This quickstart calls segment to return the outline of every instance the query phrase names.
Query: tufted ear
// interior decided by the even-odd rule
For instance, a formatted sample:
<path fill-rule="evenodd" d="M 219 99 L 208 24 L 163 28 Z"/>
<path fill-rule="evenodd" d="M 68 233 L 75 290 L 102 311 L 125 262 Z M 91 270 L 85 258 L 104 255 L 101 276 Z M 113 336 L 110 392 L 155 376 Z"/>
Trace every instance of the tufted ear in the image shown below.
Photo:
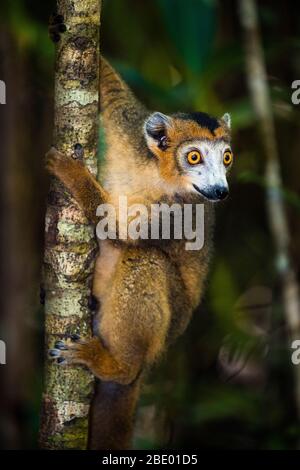
<path fill-rule="evenodd" d="M 229 129 L 231 129 L 231 117 L 229 113 L 225 113 L 222 117 L 221 119 L 225 124 L 228 128 Z"/>
<path fill-rule="evenodd" d="M 150 149 L 155 145 L 162 150 L 165 150 L 167 147 L 167 142 L 168 130 L 171 126 L 172 118 L 162 113 L 158 112 L 155 112 L 149 116 L 145 122 L 144 127 L 144 132 L 147 143 Z"/>

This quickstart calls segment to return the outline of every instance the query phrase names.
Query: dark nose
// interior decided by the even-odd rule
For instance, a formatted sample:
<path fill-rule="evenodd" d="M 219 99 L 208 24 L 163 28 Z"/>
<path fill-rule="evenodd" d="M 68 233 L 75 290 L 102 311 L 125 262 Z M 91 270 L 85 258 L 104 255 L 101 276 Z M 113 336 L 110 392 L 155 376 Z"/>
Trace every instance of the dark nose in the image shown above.
<path fill-rule="evenodd" d="M 222 200 L 226 198 L 228 194 L 228 188 L 219 186 L 215 188 L 214 191 L 216 199 Z"/>

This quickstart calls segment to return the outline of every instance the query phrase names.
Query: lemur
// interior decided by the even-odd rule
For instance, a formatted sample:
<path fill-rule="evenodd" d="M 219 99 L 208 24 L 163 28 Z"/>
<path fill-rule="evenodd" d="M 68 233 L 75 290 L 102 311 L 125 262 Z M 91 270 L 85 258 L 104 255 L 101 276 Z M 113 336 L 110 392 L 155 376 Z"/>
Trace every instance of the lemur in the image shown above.
<path fill-rule="evenodd" d="M 211 254 L 214 219 L 214 202 L 224 199 L 228 193 L 227 173 L 232 164 L 233 156 L 230 144 L 230 115 L 226 114 L 218 119 L 201 112 L 166 114 L 148 111 L 135 97 L 124 82 L 102 56 L 100 68 L 100 86 L 101 124 L 104 129 L 107 147 L 101 183 L 96 180 L 80 160 L 62 154 L 52 147 L 46 157 L 48 171 L 60 180 L 75 199 L 91 223 L 96 225 L 100 218 L 95 214 L 99 205 L 109 203 L 117 208 L 119 195 L 128 197 L 128 204 L 141 203 L 148 207 L 155 203 L 204 204 L 205 228 L 205 243 L 201 250 L 185 250 L 185 239 L 153 240 L 129 239 L 102 240 L 95 268 L 93 287 L 93 294 L 99 302 L 96 331 L 90 340 L 76 336 L 57 342 L 49 354 L 58 363 L 81 364 L 89 368 L 100 381 L 97 402 L 93 412 L 93 422 L 99 421 L 100 436 L 91 436 L 90 448 L 95 449 L 125 449 L 131 446 L 135 412 L 141 384 L 145 372 L 161 355 L 168 345 L 184 332 L 202 296 Z"/>

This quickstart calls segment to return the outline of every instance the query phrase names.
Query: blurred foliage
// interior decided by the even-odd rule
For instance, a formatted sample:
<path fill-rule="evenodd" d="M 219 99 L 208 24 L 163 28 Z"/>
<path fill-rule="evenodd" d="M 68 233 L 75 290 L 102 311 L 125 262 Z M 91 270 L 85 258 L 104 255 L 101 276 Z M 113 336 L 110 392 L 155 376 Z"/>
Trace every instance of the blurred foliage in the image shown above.
<path fill-rule="evenodd" d="M 41 65 L 53 62 L 54 54 L 53 46 L 49 40 L 48 33 L 45 23 L 41 22 L 39 17 L 35 17 L 33 13 L 40 14 L 40 9 L 38 8 L 32 9 L 32 4 L 36 2 L 24 2 L 21 0 L 14 0 L 14 2 L 10 2 L 4 3 L 1 17 L 5 22 L 6 27 L 8 26 L 16 41 L 17 48 L 24 51 L 31 50 L 40 57 L 43 57 L 43 61 L 41 61 Z M 49 7 L 54 4 L 53 0 L 52 2 L 49 2 Z"/>
<path fill-rule="evenodd" d="M 218 207 L 214 259 L 204 301 L 184 336 L 170 349 L 162 363 L 151 373 L 143 395 L 140 414 L 147 430 L 137 436 L 137 443 L 141 447 L 267 448 L 296 448 L 300 431 L 295 415 L 291 369 L 277 278 L 273 263 L 273 252 L 264 205 L 264 158 L 256 131 L 256 123 L 246 87 L 242 37 L 238 22 L 237 1 L 197 0 L 111 0 L 104 0 L 101 30 L 101 45 L 103 52 L 147 106 L 165 112 L 200 110 L 219 116 L 226 112 L 232 113 L 233 129 L 233 143 L 236 159 L 231 178 L 231 198 Z M 299 210 L 300 206 L 299 159 L 299 110 L 292 107 L 290 100 L 290 83 L 300 74 L 299 37 L 300 27 L 295 18 L 294 1 L 259 1 L 259 10 L 269 75 L 270 92 L 274 108 L 284 181 L 283 192 L 289 207 L 289 216 L 294 235 L 291 248 L 295 262 L 299 268 L 300 244 Z M 253 340 L 253 331 L 241 328 L 235 313 L 238 300 L 254 286 L 268 287 L 272 293 L 270 325 L 264 333 L 269 344 L 268 355 L 256 357 L 256 369 L 262 368 L 266 378 L 263 385 L 222 381 L 217 356 L 227 334 L 232 334 L 236 341 L 243 344 Z M 46 80 L 47 92 L 51 96 L 54 49 L 47 37 L 47 20 L 56 3 L 15 0 L 2 7 L 1 21 L 15 39 L 17 48 L 32 57 L 29 61 Z M 25 420 L 30 428 L 36 420 L 37 406 Z M 32 383 L 34 397 L 40 398 L 40 385 Z M 36 445 L 34 435 L 29 445 Z"/>

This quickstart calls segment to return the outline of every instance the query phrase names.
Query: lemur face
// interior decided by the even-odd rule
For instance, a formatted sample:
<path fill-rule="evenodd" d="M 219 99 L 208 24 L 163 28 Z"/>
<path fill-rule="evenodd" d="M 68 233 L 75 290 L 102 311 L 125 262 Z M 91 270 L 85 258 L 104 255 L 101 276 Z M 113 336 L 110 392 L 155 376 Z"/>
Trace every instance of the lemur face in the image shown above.
<path fill-rule="evenodd" d="M 230 144 L 230 117 L 227 113 L 219 120 L 202 113 L 194 113 L 188 114 L 180 113 L 170 116 L 159 113 L 153 113 L 147 120 L 144 126 L 144 132 L 149 149 L 158 159 L 161 178 L 178 192 L 197 193 L 209 200 L 217 201 L 225 198 L 229 192 L 226 175 L 232 164 L 233 156 Z"/>

